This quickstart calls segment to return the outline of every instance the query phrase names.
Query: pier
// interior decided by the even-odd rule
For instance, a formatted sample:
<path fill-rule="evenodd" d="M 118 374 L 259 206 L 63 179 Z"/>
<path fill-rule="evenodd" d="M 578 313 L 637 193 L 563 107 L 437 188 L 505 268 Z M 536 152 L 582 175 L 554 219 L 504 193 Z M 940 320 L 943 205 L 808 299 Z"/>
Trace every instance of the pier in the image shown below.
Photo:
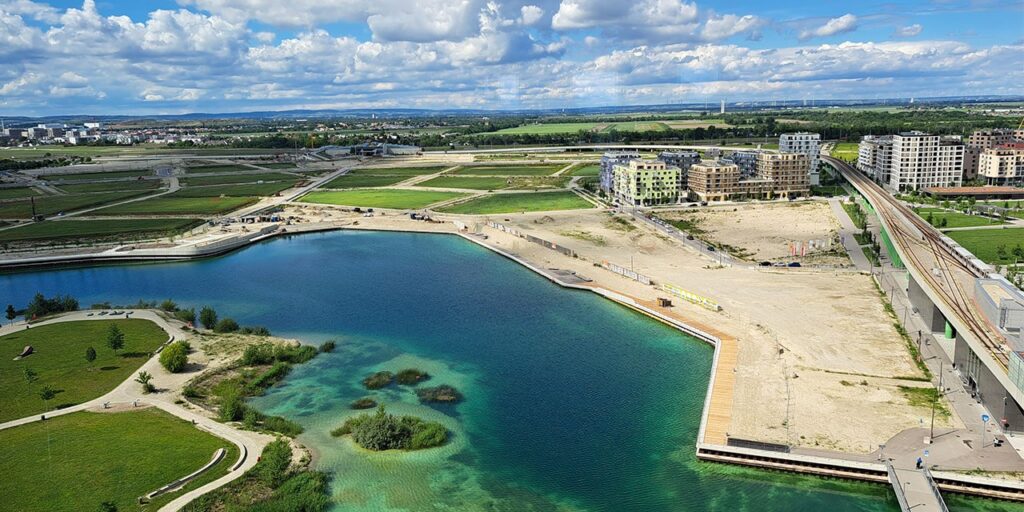
<path fill-rule="evenodd" d="M 902 512 L 949 512 L 935 482 L 926 468 L 918 469 L 899 469 L 893 466 L 891 462 L 887 461 L 886 466 L 888 477 L 896 495 Z"/>

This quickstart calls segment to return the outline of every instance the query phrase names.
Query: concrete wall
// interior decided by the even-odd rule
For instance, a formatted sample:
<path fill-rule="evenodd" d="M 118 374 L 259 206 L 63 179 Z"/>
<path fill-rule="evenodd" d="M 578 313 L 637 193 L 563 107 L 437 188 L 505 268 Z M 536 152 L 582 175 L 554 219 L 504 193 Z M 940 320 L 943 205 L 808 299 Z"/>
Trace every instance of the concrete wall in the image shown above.
<path fill-rule="evenodd" d="M 912 276 L 909 276 L 908 294 L 911 303 L 928 325 L 931 331 L 935 333 L 944 332 L 946 320 L 939 309 L 935 307 L 931 300 Z"/>
<path fill-rule="evenodd" d="M 1006 430 L 1017 432 L 1024 432 L 1024 410 L 1006 392 L 1004 388 L 988 368 L 983 364 L 970 364 L 972 350 L 961 336 L 957 335 L 955 342 L 954 361 L 956 367 L 965 378 L 970 378 L 967 390 L 976 393 L 976 398 L 980 398 L 982 403 L 993 416 L 992 421 L 999 421 L 1003 418 L 1007 419 Z"/>

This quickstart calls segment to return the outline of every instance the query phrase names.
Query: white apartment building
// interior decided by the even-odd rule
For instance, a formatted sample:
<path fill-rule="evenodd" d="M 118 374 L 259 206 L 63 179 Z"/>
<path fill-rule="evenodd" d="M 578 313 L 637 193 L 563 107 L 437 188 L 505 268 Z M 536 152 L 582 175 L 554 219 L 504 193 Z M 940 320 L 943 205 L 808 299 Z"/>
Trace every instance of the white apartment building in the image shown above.
<path fill-rule="evenodd" d="M 858 156 L 857 167 L 876 182 L 883 183 L 889 183 L 892 165 L 893 136 L 881 136 L 865 135 L 858 146 Z"/>
<path fill-rule="evenodd" d="M 820 184 L 819 164 L 820 156 L 820 134 L 807 132 L 798 132 L 796 133 L 785 133 L 780 135 L 779 144 L 779 150 L 783 153 L 801 153 L 808 156 L 809 166 L 808 170 L 810 185 L 815 186 Z"/>
<path fill-rule="evenodd" d="M 892 165 L 888 187 L 895 191 L 917 190 L 929 187 L 940 187 L 961 186 L 963 182 L 964 145 L 959 138 L 948 138 L 917 131 L 912 131 L 893 135 L 892 154 Z"/>
<path fill-rule="evenodd" d="M 984 150 L 979 157 L 978 175 L 986 180 L 987 185 L 1020 186 L 1024 185 L 1024 143 L 1013 143 Z"/>

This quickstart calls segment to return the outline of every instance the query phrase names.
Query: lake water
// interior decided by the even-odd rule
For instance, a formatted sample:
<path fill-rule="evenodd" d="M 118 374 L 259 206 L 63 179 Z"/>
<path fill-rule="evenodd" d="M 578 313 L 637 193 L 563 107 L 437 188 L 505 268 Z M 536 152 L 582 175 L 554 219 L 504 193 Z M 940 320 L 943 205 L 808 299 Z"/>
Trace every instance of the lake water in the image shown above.
<path fill-rule="evenodd" d="M 91 267 L 0 275 L 0 300 L 25 305 L 34 293 L 75 295 L 84 306 L 105 300 L 117 304 L 172 298 L 185 307 L 209 305 L 245 325 L 264 325 L 276 334 L 315 343 L 335 339 L 339 348 L 295 369 L 283 384 L 253 402 L 260 410 L 294 419 L 307 429 L 300 439 L 317 452 L 317 467 L 332 472 L 336 510 L 736 511 L 741 510 L 819 511 L 899 510 L 889 489 L 879 485 L 822 479 L 697 462 L 693 452 L 712 359 L 712 347 L 592 294 L 564 290 L 514 263 L 457 237 L 398 233 L 338 232 L 275 239 L 220 258 L 183 263 Z M 327 434 L 352 413 L 347 404 L 367 394 L 386 404 L 390 412 L 416 415 L 445 423 L 453 435 L 443 448 L 411 453 L 368 453 Z M 428 385 L 451 384 L 466 396 L 458 406 L 427 407 L 418 403 L 412 389 L 398 386 L 370 393 L 361 387 L 360 379 L 375 371 L 420 367 L 433 375 Z M 960 499 L 951 504 L 959 510 L 1008 508 L 999 502 Z"/>

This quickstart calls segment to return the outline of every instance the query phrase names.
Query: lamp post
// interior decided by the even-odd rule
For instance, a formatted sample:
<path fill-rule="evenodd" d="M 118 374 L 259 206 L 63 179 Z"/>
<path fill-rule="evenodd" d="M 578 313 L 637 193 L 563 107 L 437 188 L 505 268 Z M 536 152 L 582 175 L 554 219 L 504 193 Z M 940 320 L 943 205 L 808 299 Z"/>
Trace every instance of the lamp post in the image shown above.
<path fill-rule="evenodd" d="M 939 385 L 936 398 L 932 404 L 929 444 L 934 443 L 934 427 L 935 411 L 937 403 L 943 395 L 943 362 L 940 358 L 940 366 L 939 377 L 940 375 Z"/>

